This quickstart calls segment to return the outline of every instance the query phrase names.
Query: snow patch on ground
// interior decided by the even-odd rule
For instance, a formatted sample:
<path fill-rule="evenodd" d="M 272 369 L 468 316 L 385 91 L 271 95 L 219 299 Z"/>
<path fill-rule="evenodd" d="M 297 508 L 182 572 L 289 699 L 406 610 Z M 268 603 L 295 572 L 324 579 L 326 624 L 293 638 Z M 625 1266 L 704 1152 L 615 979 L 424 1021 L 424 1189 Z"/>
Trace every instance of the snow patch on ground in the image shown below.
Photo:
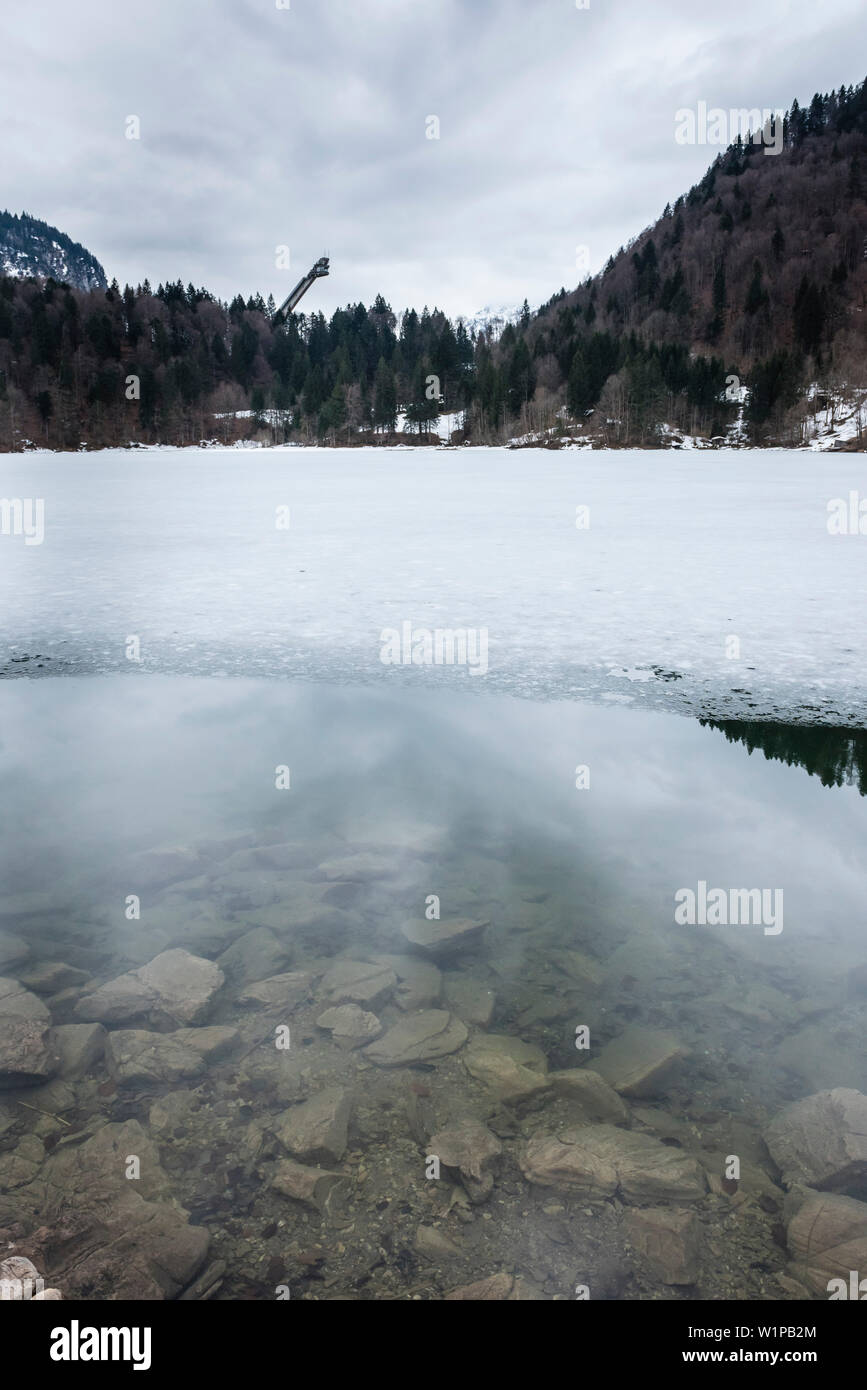
<path fill-rule="evenodd" d="M 443 413 L 438 419 L 430 423 L 430 433 L 436 435 L 446 443 L 450 440 L 452 433 L 463 428 L 464 420 L 464 412 Z M 400 412 L 397 417 L 396 432 L 411 435 L 417 434 L 416 427 L 407 421 L 405 412 Z"/>
<path fill-rule="evenodd" d="M 852 396 L 847 397 L 822 391 L 815 383 L 808 393 L 808 397 L 817 403 L 815 413 L 812 417 L 811 434 L 805 447 L 815 451 L 832 450 L 840 445 L 859 438 L 867 438 L 867 391 L 861 391 Z"/>

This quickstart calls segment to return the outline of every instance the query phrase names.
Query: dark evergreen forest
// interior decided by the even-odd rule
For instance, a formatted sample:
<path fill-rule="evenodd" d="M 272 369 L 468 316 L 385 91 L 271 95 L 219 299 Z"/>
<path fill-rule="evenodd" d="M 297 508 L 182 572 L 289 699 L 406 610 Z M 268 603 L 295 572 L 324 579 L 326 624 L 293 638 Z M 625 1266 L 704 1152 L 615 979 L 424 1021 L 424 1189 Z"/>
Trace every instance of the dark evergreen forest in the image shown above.
<path fill-rule="evenodd" d="M 192 284 L 112 286 L 85 292 L 51 279 L 0 278 L 0 450 L 36 445 L 67 449 L 147 443 L 185 444 L 243 438 L 340 444 L 391 442 L 399 412 L 424 441 L 442 413 L 464 412 L 455 442 L 499 443 L 517 436 L 592 433 L 598 443 L 652 445 L 662 426 L 710 438 L 722 436 L 739 411 L 732 379 L 750 391 L 743 424 L 752 443 L 796 443 L 815 401 L 805 395 L 811 382 L 832 399 L 867 387 L 867 95 L 864 84 L 815 97 L 806 109 L 794 102 L 784 118 L 782 154 L 769 158 L 761 144 L 739 139 L 714 160 L 704 177 L 593 277 L 571 291 L 562 289 L 535 314 L 528 309 L 496 339 L 484 332 L 472 335 L 435 308 L 395 315 L 383 296 L 333 312 L 283 316 L 259 295 L 226 303 Z"/>

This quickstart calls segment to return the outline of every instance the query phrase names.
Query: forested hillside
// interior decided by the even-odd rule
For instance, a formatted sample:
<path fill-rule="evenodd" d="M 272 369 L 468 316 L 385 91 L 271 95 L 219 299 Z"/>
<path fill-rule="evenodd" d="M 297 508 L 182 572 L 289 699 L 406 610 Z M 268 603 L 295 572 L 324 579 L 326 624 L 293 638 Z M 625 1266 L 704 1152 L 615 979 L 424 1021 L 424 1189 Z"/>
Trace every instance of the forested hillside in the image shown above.
<path fill-rule="evenodd" d="M 494 444 L 519 435 L 554 443 L 565 434 L 603 444 L 655 444 L 676 431 L 721 440 L 738 420 L 740 438 L 755 443 L 801 443 L 817 408 L 867 389 L 867 91 L 864 84 L 793 104 L 785 118 L 783 148 L 775 157 L 741 138 L 716 158 L 701 181 L 609 261 L 603 272 L 508 326 L 498 339 L 450 321 L 436 309 L 395 315 L 383 297 L 334 312 L 283 317 L 259 296 L 224 305 L 205 290 L 177 284 L 82 290 L 49 279 L 0 277 L 0 448 L 105 446 L 138 441 L 178 444 L 244 438 L 350 443 L 391 441 L 399 414 L 424 438 L 441 412 L 466 412 L 461 439 Z"/>
<path fill-rule="evenodd" d="M 657 223 L 609 260 L 604 272 L 569 294 L 562 292 L 540 311 L 526 335 L 539 384 L 557 396 L 564 389 L 573 416 L 595 406 L 617 423 L 610 434 L 648 440 L 660 418 L 689 433 L 719 433 L 736 408 L 718 397 L 720 383 L 730 373 L 750 389 L 745 418 L 755 442 L 778 435 L 796 442 L 810 404 L 802 394 L 808 383 L 817 382 L 832 394 L 867 385 L 867 92 L 864 85 L 814 98 L 806 110 L 794 102 L 783 123 L 783 149 L 779 155 L 766 154 L 762 145 L 739 140 L 716 159 L 699 184 L 666 208 Z"/>
<path fill-rule="evenodd" d="M 439 415 L 439 400 L 429 397 L 428 379 L 435 373 L 446 401 L 456 409 L 469 405 L 473 394 L 474 346 L 459 323 L 455 329 L 442 313 L 407 311 L 399 324 L 381 297 L 370 310 L 360 304 L 335 312 L 328 321 L 322 314 L 296 315 L 284 322 L 259 296 L 222 305 L 205 290 L 178 284 L 119 289 L 116 282 L 104 293 L 82 294 L 55 282 L 0 280 L 0 443 L 9 449 L 28 439 L 54 447 L 100 446 L 138 441 L 186 444 L 213 437 L 228 440 L 257 432 L 256 420 L 234 418 L 237 411 L 279 417 L 278 438 L 347 440 L 363 427 L 383 436 L 394 429 L 399 405 L 422 434 Z"/>

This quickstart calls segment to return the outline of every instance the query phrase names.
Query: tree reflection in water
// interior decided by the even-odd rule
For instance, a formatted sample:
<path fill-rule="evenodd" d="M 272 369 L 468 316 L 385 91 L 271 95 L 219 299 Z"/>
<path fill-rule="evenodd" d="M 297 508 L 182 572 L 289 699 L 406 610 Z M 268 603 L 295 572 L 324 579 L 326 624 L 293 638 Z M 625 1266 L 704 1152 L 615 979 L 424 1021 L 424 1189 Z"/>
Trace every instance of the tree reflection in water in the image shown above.
<path fill-rule="evenodd" d="M 743 743 L 750 753 L 760 749 L 767 758 L 802 767 L 811 775 L 819 777 L 825 787 L 855 785 L 862 796 L 867 795 L 867 731 L 829 726 L 804 726 L 762 721 L 722 721 L 700 719 L 701 726 L 721 730 L 728 741 Z"/>

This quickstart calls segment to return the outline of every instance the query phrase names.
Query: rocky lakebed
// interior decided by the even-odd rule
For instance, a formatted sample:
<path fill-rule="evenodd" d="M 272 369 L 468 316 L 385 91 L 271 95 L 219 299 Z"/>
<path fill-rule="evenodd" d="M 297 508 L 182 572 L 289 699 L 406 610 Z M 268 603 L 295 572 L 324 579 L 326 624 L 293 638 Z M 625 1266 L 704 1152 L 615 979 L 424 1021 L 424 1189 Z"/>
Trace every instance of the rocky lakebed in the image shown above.
<path fill-rule="evenodd" d="M 539 856 L 489 838 L 415 826 L 392 835 L 324 832 L 293 839 L 278 825 L 134 855 L 100 879 L 71 878 L 6 896 L 0 907 L 0 1278 L 31 1270 L 61 1299 L 555 1300 L 828 1299 L 830 1281 L 867 1268 L 867 1098 L 864 1094 L 867 967 L 829 957 L 808 983 L 795 951 L 777 960 L 723 933 L 664 935 L 615 914 L 600 934 L 590 904 L 578 915 L 551 885 L 557 880 Z M 447 884 L 440 916 L 420 882 Z"/>

